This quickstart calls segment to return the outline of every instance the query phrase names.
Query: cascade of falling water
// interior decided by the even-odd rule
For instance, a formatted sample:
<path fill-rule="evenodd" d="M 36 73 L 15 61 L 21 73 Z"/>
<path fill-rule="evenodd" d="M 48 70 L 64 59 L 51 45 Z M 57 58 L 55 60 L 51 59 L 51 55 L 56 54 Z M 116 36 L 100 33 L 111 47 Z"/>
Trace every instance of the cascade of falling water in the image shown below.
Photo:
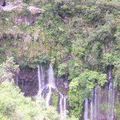
<path fill-rule="evenodd" d="M 38 86 L 39 84 L 38 88 L 38 92 L 37 97 L 39 98 L 40 97 L 41 99 L 42 89 L 43 87 L 44 89 L 44 78 L 43 67 L 39 65 L 37 66 L 38 68 Z"/>
<path fill-rule="evenodd" d="M 116 119 L 115 118 L 115 111 L 114 113 L 115 105 L 115 93 L 114 84 L 113 82 L 113 86 L 112 97 L 112 120 Z"/>
<path fill-rule="evenodd" d="M 60 96 L 60 102 L 59 102 L 60 114 L 61 120 L 65 119 L 64 118 L 63 113 L 64 113 L 63 106 L 63 97 L 64 97 L 61 93 Z"/>
<path fill-rule="evenodd" d="M 90 111 L 89 109 L 90 113 L 90 120 L 101 120 L 100 115 L 100 101 L 101 97 L 100 94 L 100 90 L 101 90 L 99 85 L 97 85 L 92 93 L 90 104 Z"/>
<path fill-rule="evenodd" d="M 93 100 L 91 100 L 90 105 L 90 120 L 93 120 Z"/>
<path fill-rule="evenodd" d="M 52 88 L 49 87 L 49 91 L 46 97 L 46 106 L 48 107 L 50 104 L 50 102 L 52 94 Z"/>
<path fill-rule="evenodd" d="M 93 117 L 93 92 L 92 95 L 90 103 L 90 120 L 94 120 Z"/>
<path fill-rule="evenodd" d="M 67 109 L 66 111 L 67 107 L 67 97 L 65 95 L 63 99 L 64 107 L 63 106 L 64 110 L 64 118 L 66 118 L 67 114 Z"/>
<path fill-rule="evenodd" d="M 114 120 L 114 91 L 115 93 L 114 88 L 112 74 L 112 65 L 109 65 L 108 68 L 108 79 L 109 83 L 108 88 L 108 120 Z"/>
<path fill-rule="evenodd" d="M 98 94 L 97 92 L 98 96 L 98 102 L 97 100 L 98 104 L 98 117 L 97 115 L 98 119 L 99 120 L 101 120 L 101 108 L 100 110 L 101 106 L 100 108 L 101 104 L 101 88 L 98 84 Z"/>
<path fill-rule="evenodd" d="M 47 89 L 48 91 L 46 95 L 45 102 L 46 100 L 46 105 L 47 107 L 50 106 L 50 102 L 52 97 L 52 91 L 53 89 L 57 91 L 59 93 L 60 97 L 59 106 L 60 110 L 61 120 L 65 120 L 65 119 L 67 115 L 67 96 L 65 96 L 58 91 L 55 84 L 55 79 L 54 74 L 53 67 L 50 63 L 48 71 L 48 83 L 49 84 L 45 85 L 44 78 L 44 74 L 42 66 L 39 66 L 38 64 L 38 76 L 39 88 L 38 95 L 36 96 L 41 97 L 41 94 L 44 89 Z"/>
<path fill-rule="evenodd" d="M 94 120 L 98 120 L 99 116 L 99 103 L 100 105 L 99 101 L 100 97 L 99 99 L 99 86 L 97 85 L 94 90 Z"/>
<path fill-rule="evenodd" d="M 94 120 L 99 120 L 100 118 L 100 87 L 101 86 L 97 85 L 94 90 Z"/>
<path fill-rule="evenodd" d="M 114 99 L 113 96 L 113 86 L 111 82 L 110 81 L 108 92 L 108 120 L 113 120 L 114 115 L 113 117 L 113 110 L 114 112 L 113 107 L 114 109 L 113 104 L 114 106 L 113 99 Z"/>
<path fill-rule="evenodd" d="M 63 114 L 63 106 L 62 108 L 63 102 L 63 96 L 64 95 L 60 94 L 60 99 L 59 103 L 60 115 L 61 117 Z"/>
<path fill-rule="evenodd" d="M 38 64 L 38 86 L 39 84 L 38 89 L 38 96 L 42 97 L 41 96 L 41 85 L 42 87 L 41 82 L 41 76 L 40 72 L 41 74 L 40 70 L 40 66 Z"/>
<path fill-rule="evenodd" d="M 48 92 L 46 98 L 46 105 L 49 106 L 50 104 L 50 102 L 52 94 L 52 89 L 56 89 L 55 80 L 53 68 L 52 64 L 49 65 L 48 74 L 48 86 L 47 84 L 48 88 Z"/>
<path fill-rule="evenodd" d="M 94 120 L 97 120 L 97 93 L 95 92 L 97 92 L 95 87 L 94 94 Z"/>
<path fill-rule="evenodd" d="M 67 97 L 61 94 L 60 93 L 60 97 L 59 106 L 60 112 L 61 120 L 65 120 L 67 115 L 67 103 L 66 105 L 67 101 Z"/>
<path fill-rule="evenodd" d="M 55 81 L 54 73 L 52 64 L 49 65 L 48 74 L 48 86 L 54 88 L 56 88 Z"/>
<path fill-rule="evenodd" d="M 88 107 L 88 98 L 85 99 L 85 100 L 84 113 L 84 120 L 89 120 L 88 111 L 89 110 Z"/>

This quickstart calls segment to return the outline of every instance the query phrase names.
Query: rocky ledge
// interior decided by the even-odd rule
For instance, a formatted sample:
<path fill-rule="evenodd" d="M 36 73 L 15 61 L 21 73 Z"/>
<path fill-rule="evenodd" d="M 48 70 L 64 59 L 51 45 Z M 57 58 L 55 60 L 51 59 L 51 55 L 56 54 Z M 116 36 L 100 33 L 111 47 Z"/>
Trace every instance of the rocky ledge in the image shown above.
<path fill-rule="evenodd" d="M 17 15 L 14 20 L 15 24 L 19 25 L 24 24 L 28 25 L 32 25 L 38 20 L 40 15 L 45 12 L 44 11 L 44 10 L 35 6 L 30 5 L 32 6 L 30 6 L 25 3 L 21 1 L 9 2 L 4 1 L 6 0 L 1 0 L 0 3 L 0 14 L 2 11 L 2 13 L 6 12 L 10 13 L 15 12 Z"/>

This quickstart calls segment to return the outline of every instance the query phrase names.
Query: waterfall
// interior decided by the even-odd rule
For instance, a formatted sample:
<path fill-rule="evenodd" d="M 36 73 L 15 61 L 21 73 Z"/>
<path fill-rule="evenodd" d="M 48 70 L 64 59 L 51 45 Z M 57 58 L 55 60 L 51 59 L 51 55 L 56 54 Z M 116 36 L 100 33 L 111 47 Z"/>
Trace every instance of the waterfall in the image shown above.
<path fill-rule="evenodd" d="M 113 80 L 112 73 L 112 65 L 109 65 L 108 68 L 108 83 L 109 81 L 108 90 L 108 120 L 114 120 L 114 91 L 115 93 L 114 88 Z"/>
<path fill-rule="evenodd" d="M 97 88 L 95 88 L 94 93 L 94 120 L 97 120 Z"/>
<path fill-rule="evenodd" d="M 91 98 L 90 105 L 90 120 L 94 120 L 93 117 L 93 93 Z"/>
<path fill-rule="evenodd" d="M 67 98 L 68 97 L 64 96 L 63 100 L 64 108 L 63 106 L 64 110 L 64 118 L 66 118 L 67 114 Z"/>
<path fill-rule="evenodd" d="M 105 87 L 109 88 L 107 90 L 103 88 L 101 89 L 102 88 L 98 85 L 97 84 L 93 91 L 90 102 L 89 103 L 87 98 L 85 99 L 84 110 L 84 120 L 89 120 L 87 119 L 92 120 L 115 120 L 115 111 L 114 113 L 115 105 L 115 96 L 114 83 L 112 73 L 113 66 L 112 65 L 108 65 L 107 69 L 108 81 L 108 86 Z M 105 112 L 106 109 L 102 108 L 104 109 L 99 109 L 103 106 L 100 105 L 105 105 L 103 104 L 107 105 L 107 112 Z M 104 93 L 105 91 L 105 95 Z"/>
<path fill-rule="evenodd" d="M 52 88 L 50 86 L 49 89 L 47 90 L 49 90 L 46 97 L 46 106 L 48 107 L 50 104 L 50 102 L 52 94 Z"/>
<path fill-rule="evenodd" d="M 67 96 L 65 96 L 61 94 L 60 95 L 60 99 L 59 104 L 60 114 L 61 120 L 65 120 L 67 115 Z"/>
<path fill-rule="evenodd" d="M 108 95 L 108 120 L 113 120 L 114 118 L 114 97 L 113 84 L 111 83 L 109 84 Z"/>
<path fill-rule="evenodd" d="M 93 107 L 93 113 L 94 115 L 93 118 L 90 118 L 94 120 L 99 120 L 99 119 L 102 119 L 100 118 L 101 116 L 100 116 L 100 104 L 102 104 L 100 103 L 101 96 L 100 96 L 100 86 L 98 85 L 95 88 L 94 91 L 93 101 L 92 101 L 93 103 L 92 104 L 94 103 L 94 105 L 91 106 L 95 106 Z M 94 102 L 93 101 L 94 101 Z"/>
<path fill-rule="evenodd" d="M 59 106 L 60 110 L 60 114 L 61 120 L 65 119 L 64 118 L 64 116 L 62 115 L 64 115 L 63 102 L 63 97 L 64 97 L 61 93 L 60 98 Z"/>
<path fill-rule="evenodd" d="M 48 74 L 48 86 L 52 88 L 56 88 L 55 81 L 54 73 L 52 64 L 49 65 Z"/>
<path fill-rule="evenodd" d="M 105 86 L 109 89 L 104 88 L 100 89 L 102 88 L 97 84 L 94 89 L 92 93 L 92 95 L 90 101 L 89 103 L 87 98 L 85 99 L 84 110 L 84 120 L 115 120 L 115 110 L 114 112 L 115 106 L 115 91 L 113 78 L 112 74 L 112 70 L 114 66 L 112 65 L 108 65 L 107 69 L 108 81 L 108 86 Z M 107 113 L 106 111 L 105 113 L 106 108 L 103 107 L 106 107 L 106 106 L 102 107 L 102 105 L 105 105 L 103 104 L 107 105 Z"/>
<path fill-rule="evenodd" d="M 59 109 L 60 115 L 61 120 L 65 120 L 67 116 L 67 96 L 62 93 L 57 89 L 56 84 L 56 80 L 54 74 L 54 72 L 52 64 L 50 64 L 47 72 L 47 77 L 46 77 L 45 76 L 45 72 L 42 65 L 38 65 L 37 68 L 38 84 L 38 92 L 36 98 L 40 99 L 42 97 L 44 98 L 46 103 L 46 107 L 49 107 L 51 104 L 52 98 L 52 94 L 55 90 L 59 95 L 60 97 L 59 100 L 59 104 L 58 102 L 59 106 L 58 105 Z M 45 78 L 48 78 L 47 79 L 48 82 L 46 84 L 45 80 L 46 82 Z"/>
<path fill-rule="evenodd" d="M 88 102 L 88 98 L 85 99 L 84 112 L 84 120 L 89 120 L 88 112 L 89 108 L 88 107 L 89 103 Z"/>
<path fill-rule="evenodd" d="M 46 105 L 49 106 L 50 105 L 50 101 L 52 96 L 52 89 L 56 89 L 55 80 L 53 68 L 52 64 L 49 65 L 48 74 L 48 83 L 47 88 L 48 86 L 48 92 L 46 98 Z"/>
<path fill-rule="evenodd" d="M 43 67 L 39 65 L 37 66 L 38 70 L 38 92 L 37 97 L 40 98 L 42 97 L 42 90 L 44 87 L 44 74 Z"/>
<path fill-rule="evenodd" d="M 100 111 L 100 103 L 101 105 L 100 100 L 101 100 L 100 91 L 101 90 L 99 85 L 97 85 L 93 91 L 91 96 L 90 103 L 88 98 L 85 99 L 84 110 L 84 120 L 101 120 Z"/>
<path fill-rule="evenodd" d="M 114 83 L 112 73 L 113 66 L 111 65 L 109 65 L 107 70 L 108 78 L 108 83 L 107 89 L 105 88 L 106 89 L 102 88 L 102 90 L 99 85 L 96 85 L 96 86 L 93 91 L 92 94 L 91 98 L 88 99 L 88 98 L 85 99 L 84 110 L 84 117 L 83 115 L 84 120 L 114 120 L 115 118 L 115 114 L 114 110 L 115 106 L 115 101 L 114 94 L 115 96 Z M 58 90 L 57 88 L 56 80 L 54 74 L 54 72 L 52 64 L 50 64 L 48 70 L 45 69 L 42 65 L 38 65 L 37 67 L 38 85 L 38 92 L 36 97 L 39 99 L 42 97 L 45 99 L 46 105 L 47 107 L 51 105 L 52 97 L 53 92 L 56 91 L 59 95 L 60 96 L 58 105 L 61 118 L 61 120 L 65 120 L 65 119 L 67 116 L 67 97 L 66 92 L 62 93 L 59 90 L 60 90 L 58 86 Z M 19 76 L 16 76 L 16 85 L 19 84 L 22 90 L 25 91 L 24 88 L 25 90 L 26 81 L 23 79 L 22 78 L 20 82 L 19 80 Z M 108 106 L 102 106 L 104 107 L 100 111 L 100 105 L 104 105 L 104 104 Z M 105 107 L 107 107 L 109 111 L 105 112 L 106 108 Z M 46 72 L 47 74 L 47 75 L 45 74 Z M 102 93 L 104 92 L 105 94 Z M 46 77 L 46 81 L 45 79 Z"/>
<path fill-rule="evenodd" d="M 98 120 L 99 114 L 99 103 L 100 105 L 99 101 L 100 97 L 99 99 L 99 88 L 98 84 L 95 88 L 94 93 L 94 120 Z"/>

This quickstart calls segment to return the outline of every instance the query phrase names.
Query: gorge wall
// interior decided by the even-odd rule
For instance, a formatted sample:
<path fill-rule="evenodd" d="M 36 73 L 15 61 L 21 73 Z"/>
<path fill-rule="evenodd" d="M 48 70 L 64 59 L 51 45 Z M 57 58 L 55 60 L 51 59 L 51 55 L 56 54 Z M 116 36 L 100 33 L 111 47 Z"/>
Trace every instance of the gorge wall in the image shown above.
<path fill-rule="evenodd" d="M 39 65 L 38 66 L 38 67 L 34 69 L 29 67 L 21 68 L 19 73 L 16 77 L 15 81 L 16 85 L 18 85 L 26 97 L 27 96 L 32 97 L 32 98 L 40 100 L 42 96 L 45 99 L 46 103 L 47 106 L 51 105 L 56 107 L 56 108 L 60 113 L 63 118 L 61 119 L 65 119 L 66 114 L 67 116 L 67 111 L 69 111 L 68 97 L 69 86 L 69 82 L 67 78 L 59 78 L 55 77 L 55 74 L 52 66 L 51 65 L 46 67 Z M 117 120 L 115 108 L 117 104 L 116 104 L 119 100 L 119 98 L 117 94 L 117 90 L 115 86 L 115 81 L 114 81 L 112 73 L 113 69 L 113 65 L 108 65 L 106 72 L 108 77 L 108 81 L 104 87 L 101 87 L 98 85 L 94 88 L 92 94 L 91 92 L 91 97 L 86 98 L 83 105 L 84 106 L 84 110 L 83 119 L 86 120 Z M 54 103 L 55 100 L 58 103 Z"/>
<path fill-rule="evenodd" d="M 0 50 L 0 63 L 2 63 L 9 57 L 13 57 L 16 64 L 18 64 L 20 68 L 19 73 L 15 77 L 15 82 L 19 87 L 26 97 L 32 97 L 32 99 L 39 99 L 44 98 L 47 106 L 54 105 L 64 119 L 67 116 L 74 116 L 81 120 L 120 120 L 119 104 L 120 98 L 119 94 L 120 88 L 120 18 L 120 8 L 119 1 L 117 2 L 105 0 L 88 1 L 70 0 L 61 1 L 47 0 L 25 0 L 16 1 L 4 0 L 0 2 Z"/>
<path fill-rule="evenodd" d="M 69 83 L 67 79 L 63 78 L 59 78 L 55 77 L 55 76 L 52 65 L 46 68 L 41 65 L 37 65 L 39 66 L 35 69 L 29 68 L 30 67 L 22 68 L 21 68 L 19 73 L 16 75 L 15 84 L 19 86 L 21 90 L 24 94 L 25 96 L 40 100 L 43 98 L 44 98 L 47 108 L 50 105 L 54 106 L 60 112 L 61 118 L 61 119 L 65 119 L 67 115 L 68 103 L 68 97 Z"/>

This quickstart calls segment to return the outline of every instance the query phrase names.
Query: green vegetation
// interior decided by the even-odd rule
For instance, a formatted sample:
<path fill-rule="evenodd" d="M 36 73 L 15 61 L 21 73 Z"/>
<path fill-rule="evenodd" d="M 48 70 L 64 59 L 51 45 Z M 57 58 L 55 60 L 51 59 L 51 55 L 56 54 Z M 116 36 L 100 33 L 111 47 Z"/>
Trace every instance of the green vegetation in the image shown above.
<path fill-rule="evenodd" d="M 120 90 L 120 26 L 120 1 L 118 0 L 69 0 L 69 2 L 62 0 L 34 0 L 25 0 L 23 1 L 30 5 L 35 5 L 45 10 L 39 17 L 39 20 L 33 25 L 17 25 L 13 22 L 13 18 L 20 15 L 15 12 L 9 14 L 4 12 L 0 16 L 1 20 L 0 21 L 1 26 L 0 31 L 0 50 L 0 63 L 6 60 L 7 57 L 13 57 L 17 63 L 21 66 L 27 66 L 35 68 L 38 63 L 47 63 L 51 62 L 55 65 L 56 69 L 56 73 L 59 77 L 66 75 L 70 82 L 69 101 L 70 107 L 69 112 L 69 116 L 74 116 L 79 119 L 82 117 L 83 111 L 83 104 L 85 97 L 90 97 L 92 91 L 96 84 L 99 84 L 102 88 L 107 81 L 106 68 L 109 65 L 114 65 L 114 69 L 113 74 L 116 81 L 116 86 L 119 92 Z M 0 103 L 0 110 L 4 108 L 2 113 L 0 113 L 0 117 L 4 120 L 8 119 L 13 120 L 13 113 L 21 117 L 26 117 L 25 120 L 33 118 L 41 114 L 44 108 L 37 108 L 34 102 L 30 101 L 30 99 L 24 97 L 19 93 L 20 91 L 13 85 L 5 82 L 0 85 L 0 94 L 4 97 L 0 97 L 0 101 L 2 100 L 4 103 Z M 0 82 L 8 80 L 13 81 L 9 77 L 8 72 L 0 68 Z M 26 111 L 27 107 L 33 108 L 31 107 L 35 105 L 35 109 L 30 109 L 30 111 Z M 55 113 L 55 116 L 50 120 L 58 120 Z M 46 117 L 46 114 L 51 114 L 47 111 L 49 113 L 43 112 L 43 117 Z M 9 111 L 6 111 L 10 108 L 14 108 Z M 12 71 L 17 70 L 11 66 L 9 66 L 14 69 Z M 12 101 L 7 101 L 10 97 Z M 118 113 L 120 111 L 118 107 L 117 109 Z M 6 116 L 6 112 L 11 112 L 9 113 Z M 25 15 L 24 11 L 21 15 Z M 3 108 L 1 105 L 5 105 Z M 14 95 L 11 94 L 13 91 Z"/>
<path fill-rule="evenodd" d="M 45 108 L 44 102 L 35 101 L 31 101 L 31 99 L 29 98 L 25 98 L 22 94 L 19 89 L 15 87 L 16 86 L 11 83 L 7 82 L 3 82 L 0 86 L 0 112 L 1 110 L 0 115 L 0 119 L 3 120 L 38 120 L 38 119 L 42 120 L 46 119 L 47 120 L 58 120 L 59 118 L 58 114 L 56 113 L 54 108 Z"/>
<path fill-rule="evenodd" d="M 13 62 L 13 58 L 11 58 L 7 60 L 6 63 L 3 63 L 0 68 L 0 83 L 1 81 L 0 88 L 0 120 L 39 120 L 37 119 L 42 120 L 59 120 L 59 116 L 57 112 L 56 112 L 54 108 L 50 107 L 51 108 L 46 108 L 45 105 L 44 101 L 41 98 L 41 101 L 32 101 L 31 98 L 25 98 L 18 87 L 17 88 L 13 81 L 14 73 L 17 72 L 18 66 Z"/>

